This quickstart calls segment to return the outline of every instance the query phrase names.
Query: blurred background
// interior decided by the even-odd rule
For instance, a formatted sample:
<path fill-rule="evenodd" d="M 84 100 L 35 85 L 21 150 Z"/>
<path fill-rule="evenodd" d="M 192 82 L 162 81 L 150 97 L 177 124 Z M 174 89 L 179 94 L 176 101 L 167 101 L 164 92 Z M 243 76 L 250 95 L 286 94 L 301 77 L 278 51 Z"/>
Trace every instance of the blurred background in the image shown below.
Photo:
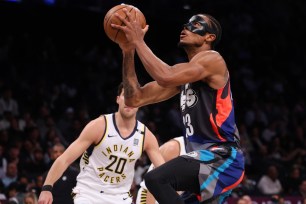
<path fill-rule="evenodd" d="M 121 51 L 118 46 L 107 38 L 103 29 L 104 14 L 112 7 L 121 3 L 131 4 L 137 7 L 143 12 L 150 27 L 145 39 L 155 54 L 170 65 L 186 61 L 186 56 L 177 46 L 182 25 L 195 13 L 209 13 L 221 22 L 223 35 L 217 50 L 224 56 L 231 74 L 231 81 L 237 121 L 246 158 L 246 175 L 243 181 L 233 193 L 234 202 L 248 194 L 253 199 L 265 198 L 269 200 L 275 195 L 288 199 L 295 198 L 291 202 L 300 202 L 306 195 L 306 119 L 305 115 L 306 81 L 306 61 L 305 38 L 306 2 L 302 0 L 291 1 L 287 0 L 230 0 L 226 1 L 192 0 L 161 1 L 149 0 L 118 1 L 114 0 L 0 0 L 0 182 L 0 200 L 7 201 L 13 197 L 22 204 L 25 193 L 32 192 L 38 195 L 41 183 L 41 176 L 48 170 L 51 159 L 52 147 L 56 144 L 62 144 L 66 147 L 76 138 L 88 121 L 102 114 L 117 111 L 115 100 L 117 86 L 121 81 Z M 141 108 L 138 118 L 145 123 L 158 138 L 161 144 L 172 138 L 182 134 L 182 123 L 179 111 L 179 101 L 178 96 L 167 101 Z M 134 191 L 138 188 L 142 176 L 150 162 L 145 154 L 136 167 Z M 141 84 L 152 80 L 136 58 L 137 71 Z M 276 185 L 266 190 L 263 184 L 267 177 Z M 15 169 L 12 173 L 9 167 Z"/>

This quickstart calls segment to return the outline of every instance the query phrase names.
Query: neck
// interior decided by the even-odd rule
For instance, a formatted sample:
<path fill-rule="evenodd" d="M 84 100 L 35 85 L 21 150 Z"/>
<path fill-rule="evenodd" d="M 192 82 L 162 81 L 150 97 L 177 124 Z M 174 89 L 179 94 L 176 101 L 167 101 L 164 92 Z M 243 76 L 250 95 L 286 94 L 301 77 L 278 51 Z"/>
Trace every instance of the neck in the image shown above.
<path fill-rule="evenodd" d="M 126 117 L 122 115 L 118 112 L 117 113 L 116 111 L 115 116 L 116 123 L 119 129 L 121 128 L 128 129 L 134 129 L 136 122 L 136 118 L 131 116 L 132 117 Z"/>

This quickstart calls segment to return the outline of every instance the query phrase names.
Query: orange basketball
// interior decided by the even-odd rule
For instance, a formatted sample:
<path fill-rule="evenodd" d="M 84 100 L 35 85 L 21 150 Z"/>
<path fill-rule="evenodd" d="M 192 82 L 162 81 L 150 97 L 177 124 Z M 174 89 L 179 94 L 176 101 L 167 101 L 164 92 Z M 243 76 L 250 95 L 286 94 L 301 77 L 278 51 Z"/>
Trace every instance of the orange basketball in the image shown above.
<path fill-rule="evenodd" d="M 106 34 L 110 39 L 116 43 L 128 41 L 127 40 L 124 32 L 118 29 L 111 27 L 111 24 L 124 25 L 124 23 L 116 16 L 113 14 L 117 13 L 124 18 L 126 18 L 127 17 L 123 9 L 126 8 L 128 12 L 132 14 L 131 17 L 131 21 L 135 20 L 136 16 L 136 12 L 137 14 L 138 19 L 137 19 L 143 29 L 146 25 L 146 21 L 145 17 L 141 11 L 137 8 L 134 6 L 126 4 L 121 4 L 113 7 L 107 12 L 104 18 L 104 30 Z"/>

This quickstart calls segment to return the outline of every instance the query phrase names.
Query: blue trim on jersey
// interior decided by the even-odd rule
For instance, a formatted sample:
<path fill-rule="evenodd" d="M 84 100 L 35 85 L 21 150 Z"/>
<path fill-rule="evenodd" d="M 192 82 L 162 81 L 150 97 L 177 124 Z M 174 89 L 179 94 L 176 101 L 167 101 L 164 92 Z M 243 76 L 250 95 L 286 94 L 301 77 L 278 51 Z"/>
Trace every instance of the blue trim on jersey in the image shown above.
<path fill-rule="evenodd" d="M 215 179 L 218 179 L 220 173 L 224 172 L 230 165 L 231 164 L 232 164 L 237 154 L 237 152 L 234 148 L 230 148 L 232 149 L 231 154 L 231 156 L 220 166 L 213 172 L 201 186 L 200 190 L 202 191 L 203 190 Z"/>
<path fill-rule="evenodd" d="M 214 193 L 214 195 L 217 195 L 221 193 L 224 189 L 224 187 L 229 186 L 237 182 L 237 181 L 241 176 L 244 171 L 244 158 L 242 154 L 238 152 L 237 151 L 236 157 L 234 160 L 234 161 L 224 172 L 219 175 L 219 180 L 217 183 Z"/>
<path fill-rule="evenodd" d="M 232 190 L 230 190 L 220 195 L 220 198 L 218 204 L 223 204 L 225 201 L 227 197 L 229 197 L 232 192 Z"/>
<path fill-rule="evenodd" d="M 200 150 L 200 160 L 202 161 L 206 161 L 204 162 L 209 161 L 215 159 L 215 158 L 214 154 L 210 151 L 206 150 Z"/>
<path fill-rule="evenodd" d="M 234 137 L 236 136 L 234 136 L 236 129 L 234 111 L 234 109 L 232 109 L 229 116 L 228 117 L 223 123 L 220 128 L 221 128 L 223 132 L 222 131 L 221 136 L 226 136 L 226 139 L 230 141 L 234 141 Z"/>

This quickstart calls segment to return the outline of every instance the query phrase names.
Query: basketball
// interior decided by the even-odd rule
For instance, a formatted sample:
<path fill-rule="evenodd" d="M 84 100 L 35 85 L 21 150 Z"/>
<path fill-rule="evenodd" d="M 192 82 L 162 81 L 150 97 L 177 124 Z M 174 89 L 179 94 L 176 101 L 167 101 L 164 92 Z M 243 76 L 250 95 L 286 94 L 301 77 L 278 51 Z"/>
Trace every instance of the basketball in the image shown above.
<path fill-rule="evenodd" d="M 118 29 L 111 27 L 111 24 L 124 25 L 124 24 L 116 15 L 115 17 L 115 13 L 117 13 L 124 18 L 126 18 L 127 17 L 123 9 L 126 8 L 128 12 L 132 14 L 130 20 L 133 21 L 136 19 L 136 12 L 137 14 L 138 19 L 137 19 L 143 29 L 146 25 L 146 20 L 144 15 L 139 9 L 134 6 L 126 4 L 121 4 L 113 7 L 107 12 L 104 18 L 104 30 L 106 34 L 110 39 L 116 43 L 125 42 L 127 41 L 126 37 L 124 32 Z"/>

